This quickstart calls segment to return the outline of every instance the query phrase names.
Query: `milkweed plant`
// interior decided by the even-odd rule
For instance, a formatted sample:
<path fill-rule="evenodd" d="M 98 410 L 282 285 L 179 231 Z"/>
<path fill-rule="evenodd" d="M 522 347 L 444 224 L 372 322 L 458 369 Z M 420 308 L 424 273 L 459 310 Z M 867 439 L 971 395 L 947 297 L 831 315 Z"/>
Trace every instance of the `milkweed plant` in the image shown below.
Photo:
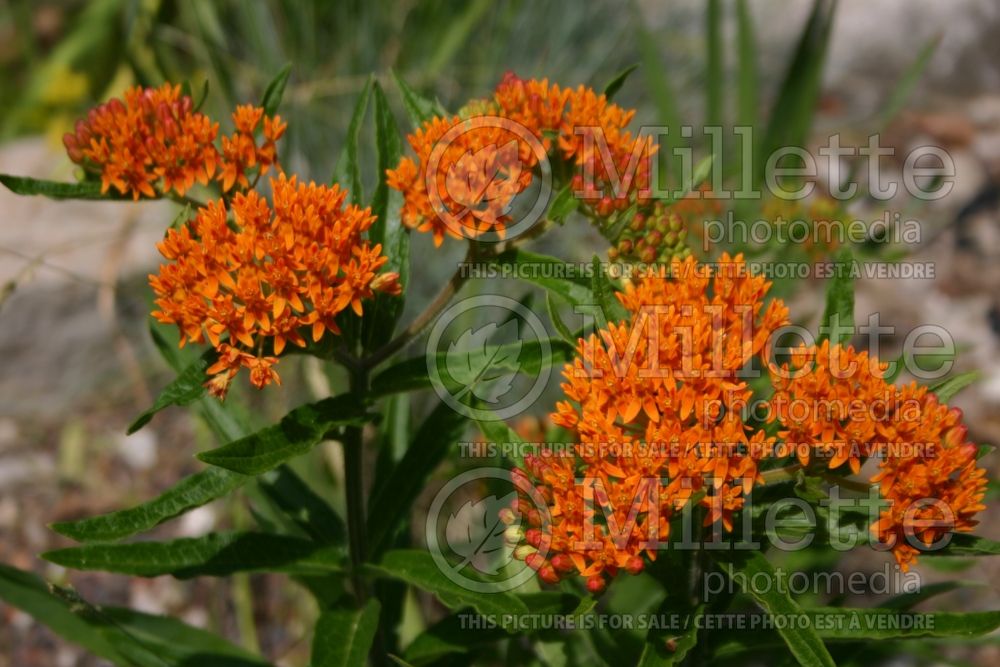
<path fill-rule="evenodd" d="M 204 467 L 138 506 L 50 526 L 78 544 L 40 556 L 65 568 L 141 577 L 223 577 L 246 572 L 283 573 L 315 599 L 311 666 L 414 664 L 703 664 L 752 662 L 760 656 L 804 665 L 869 664 L 872 647 L 983 637 L 1000 625 L 1000 612 L 912 611 L 913 606 L 960 583 L 920 587 L 919 568 L 925 561 L 1000 554 L 1000 543 L 973 535 L 987 493 L 986 446 L 972 442 L 961 411 L 948 403 L 973 375 L 923 376 L 913 354 L 887 358 L 854 319 L 853 283 L 867 265 L 900 263 L 856 241 L 822 237 L 815 221 L 837 220 L 855 200 L 815 187 L 815 174 L 786 168 L 776 180 L 782 126 L 734 169 L 720 152 L 696 161 L 613 100 L 630 72 L 599 88 L 508 74 L 452 111 L 394 77 L 395 103 L 373 76 L 359 94 L 334 181 L 315 182 L 280 161 L 287 122 L 278 114 L 288 67 L 268 87 L 261 103 L 237 106 L 229 118 L 210 118 L 186 86 L 132 87 L 88 112 L 63 139 L 81 180 L 63 184 L 5 175 L 2 182 L 15 193 L 65 199 L 174 200 L 180 213 L 163 224 L 160 266 L 149 276 L 151 333 L 178 374 L 128 429 L 133 433 L 173 405 L 198 409 L 219 443 L 197 455 Z M 0 597 L 117 665 L 266 665 L 268 659 L 175 619 L 91 605 L 72 589 L 2 566 Z M 252 529 L 161 541 L 139 537 L 193 509 L 252 485 L 255 501 L 271 508 Z M 303 377 L 295 370 L 304 358 L 347 378 L 345 390 L 296 407 L 278 422 L 255 430 L 233 410 L 254 391 L 260 400 Z M 899 593 L 876 606 L 849 606 L 848 591 L 815 590 L 837 561 L 803 561 L 807 553 L 842 556 L 863 580 L 877 562 Z M 341 498 L 322 497 L 290 465 L 326 441 L 338 442 L 343 459 Z M 779 236 L 783 220 L 811 219 L 800 242 L 761 243 L 734 236 L 731 213 L 761 216 Z M 416 315 L 403 310 L 414 284 L 440 276 L 447 246 L 464 246 L 464 258 Z M 410 393 L 419 393 L 427 414 L 398 447 L 390 436 Z M 543 254 L 575 227 L 594 245 L 584 258 Z M 812 312 L 797 312 L 790 297 L 818 286 L 826 291 Z M 376 166 L 362 168 L 358 138 L 371 127 Z M 636 586 L 647 592 L 642 605 L 622 608 L 615 594 Z M 411 130 L 398 128 L 395 104 L 406 111 Z M 435 601 L 421 610 L 408 603 L 414 593 Z M 424 233 L 431 242 L 413 256 L 410 243 Z M 361 195 L 368 174 L 378 183 L 370 200 Z"/>

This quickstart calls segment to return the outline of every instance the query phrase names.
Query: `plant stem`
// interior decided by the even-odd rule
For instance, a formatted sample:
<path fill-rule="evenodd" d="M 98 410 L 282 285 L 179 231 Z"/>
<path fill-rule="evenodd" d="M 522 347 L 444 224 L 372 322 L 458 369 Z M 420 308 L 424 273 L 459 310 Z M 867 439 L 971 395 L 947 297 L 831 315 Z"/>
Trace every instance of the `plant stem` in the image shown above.
<path fill-rule="evenodd" d="M 361 574 L 361 569 L 365 561 L 367 549 L 366 520 L 363 471 L 364 455 L 363 429 L 359 426 L 348 426 L 346 430 L 343 444 L 345 475 L 345 489 L 352 585 L 359 604 L 363 604 L 368 596 L 367 586 Z M 367 371 L 362 367 L 355 367 L 351 373 L 350 390 L 354 394 L 362 398 L 367 393 L 368 385 Z"/>
<path fill-rule="evenodd" d="M 387 343 L 362 360 L 365 369 L 372 369 L 402 349 L 421 333 L 444 309 L 470 276 L 471 272 L 463 270 L 464 265 L 474 261 L 479 257 L 478 243 L 470 240 L 465 258 L 439 293 L 423 312 L 415 318 L 407 328 Z"/>

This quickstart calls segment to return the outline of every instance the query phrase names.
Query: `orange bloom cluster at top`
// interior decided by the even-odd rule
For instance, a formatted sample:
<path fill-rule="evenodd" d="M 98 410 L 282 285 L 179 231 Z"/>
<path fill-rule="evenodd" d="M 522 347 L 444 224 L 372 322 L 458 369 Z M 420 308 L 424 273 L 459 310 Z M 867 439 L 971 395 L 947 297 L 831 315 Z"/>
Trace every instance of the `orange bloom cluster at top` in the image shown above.
<path fill-rule="evenodd" d="M 732 529 L 732 514 L 743 506 L 743 497 L 759 479 L 758 460 L 769 454 L 774 440 L 744 425 L 741 408 L 753 393 L 738 373 L 761 351 L 772 332 L 786 322 L 787 310 L 780 300 L 764 301 L 770 285 L 763 277 L 751 275 L 741 256 L 723 256 L 717 268 L 697 264 L 693 258 L 672 263 L 670 277 L 645 276 L 618 297 L 631 316 L 631 323 L 614 323 L 578 344 L 578 357 L 564 368 L 566 401 L 559 402 L 551 420 L 579 435 L 574 456 L 526 456 L 526 471 L 515 471 L 525 482 L 530 478 L 547 505 L 547 512 L 531 511 L 532 499 L 526 495 L 517 502 L 530 527 L 525 533 L 529 549 L 516 552 L 549 583 L 573 572 L 588 578 L 588 587 L 596 593 L 620 569 L 635 573 L 643 568 L 642 553 L 656 557 L 651 543 L 668 539 L 670 517 L 695 498 L 706 508 L 705 525 L 721 520 L 725 528 Z"/>
<path fill-rule="evenodd" d="M 772 402 L 772 420 L 778 420 L 784 429 L 778 434 L 795 447 L 801 463 L 809 464 L 809 451 L 829 456 L 829 469 L 848 463 L 856 474 L 867 457 L 880 455 L 879 471 L 871 478 L 889 504 L 870 529 L 879 542 L 891 550 L 905 572 L 915 560 L 921 546 L 930 546 L 952 531 L 967 532 L 977 523 L 972 517 L 982 509 L 986 485 L 985 470 L 977 466 L 977 447 L 966 439 L 968 430 L 961 423 L 961 411 L 941 404 L 935 394 L 914 383 L 898 387 L 884 380 L 887 365 L 848 348 L 823 342 L 819 347 L 799 349 L 778 373 L 771 369 L 777 391 Z"/>
<path fill-rule="evenodd" d="M 113 187 L 123 195 L 154 197 L 173 191 L 182 196 L 197 182 L 204 185 L 216 177 L 223 182 L 223 191 L 229 191 L 237 181 L 244 189 L 250 185 L 245 172 L 257 166 L 261 175 L 277 164 L 275 143 L 284 133 L 286 126 L 278 116 L 263 118 L 263 143 L 258 147 L 255 135 L 264 112 L 251 106 L 239 107 L 233 116 L 236 129 L 233 135 L 222 139 L 222 153 L 215 145 L 220 125 L 194 109 L 191 97 L 181 94 L 180 85 L 165 84 L 158 88 L 133 87 L 126 91 L 123 100 L 115 98 L 91 110 L 86 119 L 77 121 L 74 132 L 65 134 L 63 141 L 71 160 L 101 175 L 103 193 Z"/>
<path fill-rule="evenodd" d="M 572 185 L 599 216 L 628 207 L 633 200 L 648 198 L 651 159 L 657 148 L 652 139 L 633 136 L 626 128 L 635 113 L 617 106 L 590 88 L 564 89 L 545 80 L 523 80 L 508 72 L 490 99 L 473 101 L 458 117 L 430 119 L 408 139 L 417 159 L 405 156 L 396 168 L 388 171 L 388 185 L 404 193 L 403 221 L 412 228 L 433 233 L 438 246 L 445 236 L 476 238 L 489 230 L 501 237 L 510 221 L 508 213 L 513 198 L 532 183 L 532 171 L 540 161 L 556 157 L 572 164 Z"/>
<path fill-rule="evenodd" d="M 370 210 L 344 204 L 348 193 L 337 186 L 307 185 L 282 176 L 271 180 L 273 206 L 254 190 L 236 195 L 230 207 L 235 225 L 229 224 L 224 201 L 213 202 L 199 210 L 195 219 L 179 229 L 171 229 L 158 247 L 168 262 L 160 267 L 159 275 L 149 276 L 159 310 L 152 314 L 161 322 L 176 324 L 181 332 L 181 344 L 209 341 L 218 352 L 217 361 L 206 371 L 213 377 L 205 383 L 213 394 L 222 398 L 241 367 L 249 369 L 251 382 L 259 388 L 280 380 L 272 367 L 288 343 L 305 347 L 304 332 L 318 342 L 325 332 L 340 333 L 334 318 L 348 307 L 361 316 L 362 302 L 378 291 L 399 295 L 398 273 L 377 273 L 388 260 L 379 245 L 372 246 L 361 237 L 375 220 Z"/>
<path fill-rule="evenodd" d="M 507 212 L 513 198 L 531 184 L 533 168 L 538 158 L 530 148 L 521 148 L 526 140 L 507 125 L 487 116 L 473 116 L 466 119 L 456 116 L 451 118 L 434 117 L 407 138 L 424 170 L 408 157 L 403 157 L 396 169 L 387 171 L 387 185 L 404 193 L 402 220 L 410 228 L 433 233 L 435 246 L 440 246 L 446 233 L 455 238 L 474 238 L 491 231 L 502 237 L 510 219 Z"/>

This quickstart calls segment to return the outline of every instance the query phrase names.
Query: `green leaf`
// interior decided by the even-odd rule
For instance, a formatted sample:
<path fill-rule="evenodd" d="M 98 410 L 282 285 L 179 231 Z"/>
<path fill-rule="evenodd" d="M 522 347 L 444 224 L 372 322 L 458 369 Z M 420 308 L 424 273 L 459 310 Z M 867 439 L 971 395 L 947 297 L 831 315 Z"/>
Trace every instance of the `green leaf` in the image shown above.
<path fill-rule="evenodd" d="M 405 648 L 404 657 L 413 664 L 429 664 L 451 654 L 466 653 L 508 637 L 502 627 L 484 624 L 478 627 L 470 626 L 467 620 L 474 615 L 470 609 L 463 609 L 444 618 L 419 635 Z M 577 596 L 559 591 L 542 591 L 535 593 L 516 595 L 526 606 L 529 614 L 538 615 L 579 616 L 590 611 L 588 604 L 596 601 L 592 596 L 582 600 Z M 529 633 L 534 636 L 544 636 L 553 635 L 556 640 L 563 638 L 558 630 L 542 629 Z"/>
<path fill-rule="evenodd" d="M 706 96 L 706 125 L 712 127 L 720 127 L 722 123 L 722 93 L 724 82 L 722 34 L 722 11 L 719 0 L 708 0 L 706 6 L 706 72 L 705 76 Z"/>
<path fill-rule="evenodd" d="M 276 470 L 268 472 L 258 478 L 258 484 L 262 492 L 297 525 L 313 539 L 322 544 L 340 544 L 344 542 L 346 532 L 342 521 L 330 505 L 314 491 L 286 464 Z"/>
<path fill-rule="evenodd" d="M 370 599 L 362 609 L 341 609 L 326 611 L 321 614 L 316 624 L 313 642 L 311 667 L 364 667 L 367 663 L 367 656 L 377 631 L 380 608 L 379 600 Z"/>
<path fill-rule="evenodd" d="M 749 10 L 747 0 L 736 0 L 737 22 L 737 46 L 739 55 L 738 62 L 738 89 L 737 93 L 738 105 L 737 123 L 742 126 L 755 127 L 757 123 L 759 78 L 758 72 L 756 34 L 752 16 Z"/>
<path fill-rule="evenodd" d="M 386 180 L 386 171 L 397 166 L 402 156 L 402 142 L 398 126 L 387 99 L 380 85 L 376 82 L 374 86 L 375 128 L 375 140 L 377 149 L 378 183 L 370 205 L 377 218 L 369 231 L 370 242 L 381 244 L 383 249 L 382 254 L 389 258 L 381 270 L 385 272 L 398 272 L 400 285 L 406 290 L 409 276 L 409 229 L 402 224 L 401 213 L 403 198 L 401 192 L 388 187 Z M 366 350 L 376 349 L 390 340 L 405 303 L 404 297 L 378 293 L 366 312 L 364 341 Z"/>
<path fill-rule="evenodd" d="M 188 365 L 178 376 L 175 380 L 162 390 L 152 406 L 138 416 L 128 428 L 127 434 L 131 435 L 150 422 L 155 414 L 168 407 L 189 405 L 207 394 L 207 390 L 204 385 L 207 368 L 214 363 L 217 355 L 214 350 L 208 350 L 197 360 Z"/>
<path fill-rule="evenodd" d="M 425 591 L 432 593 L 448 608 L 455 610 L 470 606 L 483 615 L 492 616 L 505 628 L 510 627 L 510 619 L 505 617 L 522 615 L 528 613 L 528 606 L 514 594 L 503 592 L 484 594 L 470 591 L 454 582 L 443 574 L 428 552 L 416 550 L 394 550 L 386 553 L 378 565 L 369 565 L 366 569 L 376 576 L 383 576 L 403 581 Z"/>
<path fill-rule="evenodd" d="M 832 345 L 843 344 L 850 340 L 854 322 L 854 288 L 853 279 L 850 274 L 853 261 L 851 251 L 845 247 L 838 255 L 834 264 L 835 270 L 834 274 L 829 281 L 826 292 L 826 305 L 821 324 L 820 333 L 818 337 L 819 342 L 829 339 Z M 836 338 L 831 336 L 836 328 Z"/>
<path fill-rule="evenodd" d="M 440 402 L 420 426 L 404 456 L 386 477 L 372 489 L 368 520 L 369 551 L 376 556 L 388 547 L 397 528 L 409 515 L 410 510 L 424 486 L 425 481 L 441 462 L 451 448 L 456 447 L 467 426 L 467 418 Z"/>
<path fill-rule="evenodd" d="M 800 615 L 804 612 L 789 595 L 786 589 L 778 585 L 778 574 L 762 553 L 755 551 L 726 551 L 713 554 L 723 570 L 751 596 L 758 602 L 765 611 L 774 616 L 793 616 Z M 814 628 L 810 627 L 803 628 L 793 624 L 778 625 L 778 631 L 789 649 L 801 665 L 810 667 L 817 665 L 828 667 L 835 667 L 834 661 Z M 754 583 L 763 580 L 767 583 L 761 587 Z"/>
<path fill-rule="evenodd" d="M 592 261 L 592 290 L 594 298 L 602 310 L 607 321 L 616 323 L 624 321 L 629 317 L 625 308 L 615 295 L 616 291 L 605 271 L 599 258 L 596 254 Z"/>
<path fill-rule="evenodd" d="M 572 358 L 573 348 L 564 339 L 552 338 L 542 341 L 537 339 L 525 340 L 499 345 L 486 345 L 482 352 L 486 357 L 495 361 L 495 367 L 530 375 L 539 373 L 546 364 L 553 365 L 567 362 Z M 398 393 L 432 388 L 433 384 L 428 373 L 428 358 L 421 356 L 401 361 L 381 371 L 373 377 L 370 387 L 371 396 L 378 397 Z M 445 368 L 450 354 L 446 351 L 437 352 L 431 363 L 437 364 L 437 368 Z M 544 352 L 547 347 L 550 352 L 550 358 L 546 360 Z M 518 354 L 513 354 L 516 346 Z"/>
<path fill-rule="evenodd" d="M 568 184 L 559 189 L 551 201 L 548 211 L 548 219 L 558 224 L 563 224 L 568 216 L 577 210 L 579 207 L 581 200 L 575 196 L 572 186 Z"/>
<path fill-rule="evenodd" d="M 491 263 L 496 264 L 500 275 L 510 275 L 526 282 L 536 285 L 561 297 L 572 305 L 593 305 L 593 296 L 590 277 L 581 265 L 569 263 L 554 257 L 530 252 L 516 248 L 512 248 L 491 259 Z"/>
<path fill-rule="evenodd" d="M 346 425 L 359 425 L 366 422 L 366 414 L 364 408 L 353 395 L 341 395 L 298 407 L 287 414 L 280 422 L 220 447 L 197 455 L 203 462 L 246 475 L 259 475 L 278 466 L 292 458 L 307 452 L 326 437 L 331 430 Z"/>
<path fill-rule="evenodd" d="M 333 181 L 350 190 L 350 200 L 358 205 L 363 199 L 363 186 L 358 157 L 360 131 L 366 114 L 373 84 L 375 80 L 371 75 L 367 80 L 358 97 L 354 108 L 345 139 L 345 143 L 336 165 L 333 177 Z"/>
<path fill-rule="evenodd" d="M 284 535 L 264 533 L 230 532 L 213 534 L 196 538 L 184 538 L 163 542 L 140 542 L 124 544 L 92 544 L 46 552 L 40 557 L 64 567 L 87 571 L 103 571 L 145 577 L 168 575 L 183 579 L 199 576 L 226 576 L 238 572 L 282 572 L 296 574 L 327 574 L 341 571 L 342 549 L 321 545 L 311 541 Z"/>
<path fill-rule="evenodd" d="M 941 42 L 942 35 L 939 33 L 931 38 L 921 49 L 914 61 L 906 70 L 890 94 L 886 105 L 881 114 L 880 127 L 885 128 L 896 116 L 906 103 Z"/>
<path fill-rule="evenodd" d="M 573 333 L 563 320 L 558 311 L 558 305 L 556 304 L 551 292 L 546 292 L 546 308 L 550 320 L 562 338 L 571 346 L 575 346 L 577 340 Z"/>
<path fill-rule="evenodd" d="M 763 166 L 767 160 L 778 148 L 786 146 L 805 146 L 815 113 L 822 83 L 822 76 L 833 24 L 836 1 L 814 0 L 812 9 L 774 103 L 764 137 L 760 154 L 761 167 L 757 173 L 758 180 L 764 176 Z"/>
<path fill-rule="evenodd" d="M 877 608 L 869 609 L 822 607 L 806 610 L 814 627 L 822 627 L 822 636 L 827 639 L 842 640 L 873 639 L 878 640 L 921 637 L 962 637 L 969 638 L 984 635 L 1000 627 L 1000 611 L 961 613 L 938 612 L 926 613 L 915 613 L 895 609 Z"/>
<path fill-rule="evenodd" d="M 153 500 L 134 507 L 95 517 L 74 521 L 52 523 L 49 528 L 60 534 L 80 542 L 111 541 L 148 531 L 162 523 L 228 494 L 248 481 L 249 477 L 226 470 L 213 467 L 189 476 Z"/>
<path fill-rule="evenodd" d="M 980 379 L 982 375 L 979 371 L 975 370 L 945 379 L 929 386 L 929 391 L 933 392 L 941 403 L 946 403 L 960 391 L 974 383 Z"/>
<path fill-rule="evenodd" d="M 622 87 L 631 74 L 640 66 L 640 63 L 634 63 L 617 74 L 605 87 L 603 92 L 608 101 L 612 100 L 617 93 Z"/>
<path fill-rule="evenodd" d="M 64 639 L 77 644 L 96 656 L 120 665 L 132 667 L 265 667 L 267 663 L 216 635 L 187 625 L 175 619 L 146 614 L 127 609 L 96 607 L 88 603 L 74 591 L 49 584 L 33 574 L 0 564 L 0 599 L 29 614 Z"/>
<path fill-rule="evenodd" d="M 991 556 L 1000 555 L 1000 542 L 968 534 L 952 534 L 950 543 L 942 549 L 930 550 L 922 553 L 921 556 Z"/>
<path fill-rule="evenodd" d="M 965 588 L 985 587 L 982 582 L 955 580 L 953 581 L 945 581 L 922 585 L 918 591 L 899 594 L 879 606 L 886 609 L 907 610 L 918 604 L 938 595 Z"/>
<path fill-rule="evenodd" d="M 58 200 L 76 199 L 93 200 L 99 200 L 122 199 L 110 191 L 105 194 L 101 194 L 101 183 L 88 181 L 76 183 L 58 182 L 4 174 L 0 174 L 0 182 L 15 194 L 22 195 L 39 195 Z"/>
<path fill-rule="evenodd" d="M 448 113 L 439 102 L 421 95 L 415 91 L 400 77 L 396 71 L 392 70 L 393 78 L 402 95 L 404 107 L 414 127 L 418 127 L 435 116 L 440 117 L 448 116 Z"/>
<path fill-rule="evenodd" d="M 262 100 L 261 106 L 263 107 L 266 115 L 270 116 L 274 116 L 277 112 L 282 100 L 287 82 L 292 68 L 292 64 L 288 63 L 279 71 L 266 87 Z"/>

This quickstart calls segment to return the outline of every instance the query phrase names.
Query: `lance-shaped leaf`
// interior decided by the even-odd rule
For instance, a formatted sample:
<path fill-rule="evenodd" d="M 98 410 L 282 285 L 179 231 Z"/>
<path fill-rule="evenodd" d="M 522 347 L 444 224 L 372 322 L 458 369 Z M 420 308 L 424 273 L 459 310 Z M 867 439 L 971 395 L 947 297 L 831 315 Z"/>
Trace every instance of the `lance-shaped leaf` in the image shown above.
<path fill-rule="evenodd" d="M 402 224 L 401 215 L 403 197 L 401 192 L 388 187 L 385 173 L 398 165 L 402 155 L 402 142 L 399 129 L 387 99 L 380 85 L 376 82 L 373 87 L 375 123 L 375 140 L 377 152 L 377 185 L 370 205 L 376 219 L 369 231 L 369 238 L 372 244 L 382 244 L 382 254 L 389 259 L 382 268 L 382 272 L 395 272 L 399 274 L 399 282 L 405 293 L 409 275 L 409 230 Z M 366 306 L 363 340 L 366 349 L 373 350 L 384 344 L 391 338 L 405 303 L 404 297 L 378 293 L 371 304 Z"/>
<path fill-rule="evenodd" d="M 359 205 L 364 200 L 361 172 L 358 158 L 360 131 L 364 121 L 374 81 L 374 76 L 370 76 L 359 94 L 348 128 L 344 144 L 333 175 L 333 181 L 350 190 L 350 200 Z"/>
<path fill-rule="evenodd" d="M 616 291 L 605 271 L 599 257 L 595 255 L 592 261 L 592 289 L 595 301 L 599 304 L 604 313 L 606 319 L 610 322 L 617 323 L 625 320 L 628 314 L 625 308 L 616 296 Z"/>
<path fill-rule="evenodd" d="M 605 97 L 609 100 L 613 99 L 616 94 L 622 87 L 628 78 L 640 65 L 639 63 L 634 63 L 617 74 L 605 87 L 603 91 Z"/>
<path fill-rule="evenodd" d="M 780 585 L 777 572 L 761 552 L 726 551 L 713 554 L 724 572 L 745 589 L 766 612 L 774 616 L 792 617 L 803 615 L 803 610 L 790 596 L 786 588 Z M 788 648 L 801 665 L 811 666 L 835 667 L 835 662 L 813 626 L 802 627 L 798 624 L 777 624 L 778 631 Z M 762 585 L 753 582 L 767 581 Z"/>
<path fill-rule="evenodd" d="M 353 395 L 340 395 L 302 406 L 291 411 L 280 422 L 218 448 L 199 454 L 198 458 L 207 463 L 246 475 L 259 475 L 278 466 L 292 458 L 305 453 L 325 438 L 330 431 L 341 426 L 364 423 L 367 417 L 364 408 Z"/>
<path fill-rule="evenodd" d="M 569 263 L 553 257 L 512 248 L 489 260 L 497 265 L 500 275 L 508 275 L 536 285 L 556 294 L 573 305 L 590 305 L 594 303 L 590 277 L 590 269 L 582 270 L 580 265 Z"/>
<path fill-rule="evenodd" d="M 261 105 L 268 116 L 274 116 L 277 112 L 282 100 L 287 82 L 291 71 L 292 66 L 289 62 L 281 69 L 269 83 L 264 92 Z"/>
<path fill-rule="evenodd" d="M 125 544 L 93 544 L 56 550 L 42 554 L 41 558 L 68 568 L 89 571 L 102 571 L 144 577 L 168 575 L 183 579 L 199 576 L 226 576 L 238 572 L 282 572 L 294 574 L 327 574 L 340 571 L 343 558 L 343 549 L 318 544 L 312 541 L 283 535 L 266 533 L 233 532 L 212 534 L 196 538 L 184 538 L 162 542 L 140 542 Z"/>
<path fill-rule="evenodd" d="M 131 435 L 147 424 L 157 412 L 171 406 L 183 406 L 188 405 L 205 396 L 207 391 L 204 385 L 206 378 L 206 370 L 216 360 L 215 350 L 208 350 L 201 357 L 187 366 L 174 381 L 162 390 L 152 406 L 138 416 L 128 428 L 127 434 Z"/>
<path fill-rule="evenodd" d="M 953 396 L 966 387 L 969 386 L 981 378 L 981 373 L 978 371 L 970 371 L 943 380 L 930 386 L 929 390 L 935 394 L 941 403 L 947 403 Z"/>
<path fill-rule="evenodd" d="M 388 546 L 397 528 L 407 517 L 427 478 L 442 461 L 450 449 L 456 447 L 467 425 L 467 418 L 440 402 L 421 425 L 403 457 L 388 476 L 384 478 L 373 488 L 369 505 L 368 528 L 370 552 L 376 556 Z"/>
<path fill-rule="evenodd" d="M 548 365 L 562 364 L 571 359 L 573 350 L 569 343 L 562 339 L 554 338 L 541 340 L 524 340 L 498 345 L 487 345 L 484 352 L 487 357 L 495 359 L 492 366 L 530 375 L 536 374 Z M 437 368 L 442 369 L 447 367 L 449 356 L 448 350 L 437 353 L 430 361 L 424 357 L 416 357 L 399 362 L 381 371 L 371 381 L 371 391 L 374 396 L 378 397 L 397 393 L 431 388 L 433 384 L 428 373 L 428 363 L 437 364 Z M 452 383 L 441 377 L 447 388 L 459 390 L 458 382 Z"/>
<path fill-rule="evenodd" d="M 76 183 L 60 182 L 23 177 L 5 174 L 0 174 L 0 182 L 15 194 L 24 195 L 38 195 L 57 200 L 77 199 L 92 200 L 122 199 L 111 191 L 101 193 L 101 183 L 89 181 Z"/>
<path fill-rule="evenodd" d="M 446 606 L 452 609 L 471 607 L 482 614 L 492 616 L 504 627 L 509 627 L 510 617 L 528 613 L 528 606 L 515 595 L 504 592 L 484 594 L 469 591 L 443 574 L 428 552 L 416 550 L 394 550 L 386 553 L 378 565 L 370 565 L 365 568 L 371 574 L 405 581 L 419 589 L 432 593 Z"/>
<path fill-rule="evenodd" d="M 378 600 L 370 599 L 362 609 L 336 609 L 323 612 L 316 624 L 312 648 L 312 667 L 364 667 L 367 663 L 367 656 L 377 631 L 380 608 Z"/>
<path fill-rule="evenodd" d="M 158 667 L 210 665 L 224 667 L 265 667 L 267 662 L 230 643 L 217 635 L 195 628 L 169 617 L 157 616 L 120 608 L 97 607 L 90 604 L 71 589 L 61 588 L 47 583 L 35 575 L 0 564 L 0 599 L 29 614 L 65 640 L 78 644 L 94 655 L 122 666 Z"/>
<path fill-rule="evenodd" d="M 851 251 L 845 247 L 838 255 L 834 264 L 836 271 L 829 281 L 826 292 L 826 304 L 821 324 L 820 334 L 817 338 L 819 342 L 829 339 L 831 345 L 842 344 L 848 342 L 851 336 L 854 323 L 854 284 L 851 276 L 852 256 Z"/>
<path fill-rule="evenodd" d="M 111 541 L 148 531 L 164 522 L 223 496 L 244 484 L 250 477 L 212 466 L 186 478 L 153 500 L 134 507 L 77 521 L 58 522 L 49 525 L 55 532 L 81 542 Z"/>
<path fill-rule="evenodd" d="M 468 329 L 449 345 L 445 365 L 452 380 L 465 388 L 463 392 L 468 391 L 481 400 L 494 404 L 511 389 L 513 380 L 520 368 L 519 359 L 523 343 L 516 339 L 518 324 L 514 318 L 500 327 L 493 321 L 475 330 Z M 503 338 L 511 338 L 511 333 L 516 340 L 504 346 L 489 346 L 489 340 L 499 332 L 504 332 Z"/>
<path fill-rule="evenodd" d="M 311 488 L 287 465 L 258 477 L 258 485 L 261 491 L 299 527 L 313 539 L 324 544 L 337 544 L 343 541 L 346 533 L 343 522 L 330 505 Z"/>
<path fill-rule="evenodd" d="M 414 127 L 418 127 L 428 120 L 436 116 L 447 116 L 447 112 L 439 101 L 431 99 L 416 92 L 393 70 L 392 75 L 396 84 L 400 91 L 403 99 L 404 107 Z"/>

